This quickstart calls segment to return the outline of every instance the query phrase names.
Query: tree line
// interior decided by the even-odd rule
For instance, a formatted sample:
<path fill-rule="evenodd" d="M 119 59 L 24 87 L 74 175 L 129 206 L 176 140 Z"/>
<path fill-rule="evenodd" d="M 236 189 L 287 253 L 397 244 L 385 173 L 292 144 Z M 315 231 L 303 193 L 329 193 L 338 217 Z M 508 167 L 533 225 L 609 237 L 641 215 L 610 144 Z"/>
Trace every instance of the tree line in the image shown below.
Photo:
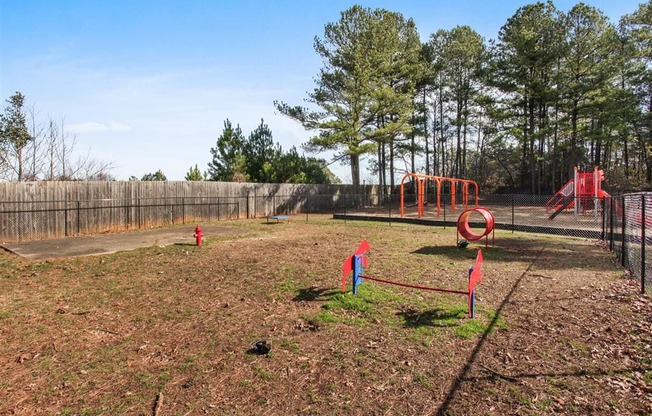
<path fill-rule="evenodd" d="M 324 160 L 299 154 L 294 146 L 286 153 L 278 142 L 274 143 L 272 131 L 262 118 L 259 125 L 245 138 L 239 125 L 233 126 L 230 120 L 226 118 L 223 131 L 216 141 L 216 147 L 209 149 L 213 159 L 208 163 L 208 169 L 202 176 L 197 166 L 191 167 L 186 176 L 186 180 L 199 180 L 204 179 L 218 181 L 249 182 L 264 183 L 312 183 L 321 184 L 338 183 L 339 179 L 331 172 Z"/>
<path fill-rule="evenodd" d="M 518 9 L 501 28 L 496 39 L 486 40 L 468 25 L 436 30 L 423 43 L 413 20 L 391 11 L 354 6 L 342 12 L 339 21 L 325 24 L 323 37 L 315 37 L 314 50 L 324 62 L 304 106 L 294 106 L 279 100 L 273 104 L 281 112 L 314 133 L 304 147 L 315 151 L 334 150 L 349 161 L 354 186 L 360 185 L 360 160 L 367 157 L 379 183 L 394 188 L 395 181 L 405 172 L 474 179 L 481 185 L 482 192 L 505 191 L 542 194 L 554 192 L 572 176 L 574 166 L 591 171 L 596 164 L 606 170 L 607 187 L 619 191 L 649 189 L 652 183 L 652 0 L 613 23 L 597 8 L 579 3 L 565 13 L 557 9 L 552 1 L 532 3 Z"/>

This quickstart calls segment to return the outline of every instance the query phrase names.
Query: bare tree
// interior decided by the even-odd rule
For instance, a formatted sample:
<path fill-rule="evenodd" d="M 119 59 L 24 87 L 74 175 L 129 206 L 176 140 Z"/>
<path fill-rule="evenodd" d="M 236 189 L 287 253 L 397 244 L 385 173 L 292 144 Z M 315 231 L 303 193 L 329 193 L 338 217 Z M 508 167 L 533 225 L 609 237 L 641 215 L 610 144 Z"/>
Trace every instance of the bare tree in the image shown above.
<path fill-rule="evenodd" d="M 77 144 L 77 136 L 66 131 L 64 120 L 58 123 L 52 117 L 45 123 L 40 122 L 34 107 L 25 107 L 24 103 L 25 97 L 18 92 L 6 101 L 10 104 L 0 116 L 0 179 L 24 181 L 45 180 L 115 180 L 110 173 L 113 168 L 113 162 L 107 162 L 94 159 L 90 157 L 90 150 L 84 155 L 79 156 L 76 150 Z"/>

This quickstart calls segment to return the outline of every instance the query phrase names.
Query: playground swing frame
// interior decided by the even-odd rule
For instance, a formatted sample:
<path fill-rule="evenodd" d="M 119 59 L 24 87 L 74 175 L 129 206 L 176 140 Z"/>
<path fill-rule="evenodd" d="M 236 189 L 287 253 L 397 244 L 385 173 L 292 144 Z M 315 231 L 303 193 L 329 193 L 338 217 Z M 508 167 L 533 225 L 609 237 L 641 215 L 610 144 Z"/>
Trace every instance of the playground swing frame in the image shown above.
<path fill-rule="evenodd" d="M 451 206 L 453 214 L 456 209 L 456 186 L 458 183 L 462 185 L 462 203 L 464 209 L 468 209 L 469 199 L 468 195 L 469 191 L 469 185 L 475 186 L 475 206 L 478 207 L 479 195 L 479 188 L 477 183 L 472 180 L 437 176 L 413 173 L 406 173 L 401 180 L 400 191 L 400 216 L 404 218 L 405 210 L 405 206 L 404 199 L 405 195 L 404 186 L 406 179 L 411 177 L 416 180 L 417 188 L 417 214 L 418 218 L 424 217 L 424 210 L 426 195 L 426 189 L 425 184 L 430 180 L 436 184 L 437 204 L 437 216 L 439 217 L 441 213 L 441 193 L 443 185 L 447 182 L 450 183 L 451 199 Z"/>

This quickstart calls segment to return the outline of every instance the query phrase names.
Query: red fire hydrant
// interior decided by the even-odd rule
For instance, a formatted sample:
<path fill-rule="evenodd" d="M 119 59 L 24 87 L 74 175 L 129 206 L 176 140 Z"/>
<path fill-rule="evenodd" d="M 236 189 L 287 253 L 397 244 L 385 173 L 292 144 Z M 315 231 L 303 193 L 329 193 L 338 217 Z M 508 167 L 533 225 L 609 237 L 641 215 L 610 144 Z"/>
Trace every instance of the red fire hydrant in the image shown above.
<path fill-rule="evenodd" d="M 199 224 L 198 226 L 197 224 L 195 231 L 194 236 L 196 239 L 196 244 L 197 246 L 201 246 L 202 244 L 203 234 Z"/>

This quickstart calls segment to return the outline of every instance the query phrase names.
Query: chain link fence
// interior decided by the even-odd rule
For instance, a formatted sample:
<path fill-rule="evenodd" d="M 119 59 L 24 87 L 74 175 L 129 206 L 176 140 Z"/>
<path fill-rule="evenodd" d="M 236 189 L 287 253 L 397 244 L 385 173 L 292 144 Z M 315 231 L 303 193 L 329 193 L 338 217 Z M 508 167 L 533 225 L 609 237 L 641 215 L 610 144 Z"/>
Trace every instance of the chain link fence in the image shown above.
<path fill-rule="evenodd" d="M 602 235 L 602 204 L 600 200 L 588 200 L 584 198 L 571 198 L 560 204 L 546 205 L 551 196 L 508 194 L 479 195 L 476 201 L 475 194 L 470 196 L 443 194 L 438 196 L 434 193 L 425 196 L 421 213 L 416 196 L 411 194 L 405 195 L 402 203 L 399 195 L 388 195 L 382 198 L 382 203 L 377 203 L 377 197 L 366 198 L 360 195 L 357 205 L 354 200 L 346 205 L 339 205 L 336 209 L 335 218 L 351 218 L 403 222 L 413 222 L 455 227 L 459 215 L 466 209 L 481 206 L 490 210 L 495 218 L 495 228 L 517 231 L 553 234 L 594 239 L 599 240 Z M 470 215 L 470 226 L 479 227 L 485 225 L 478 222 L 483 217 Z"/>
<path fill-rule="evenodd" d="M 652 193 L 637 193 L 614 197 L 606 198 L 604 202 L 604 226 L 602 238 L 607 248 L 616 254 L 623 267 L 631 272 L 632 278 L 636 278 L 641 283 L 641 291 L 648 294 L 652 293 L 652 258 L 648 251 L 652 251 L 652 232 L 647 228 L 652 228 Z"/>

